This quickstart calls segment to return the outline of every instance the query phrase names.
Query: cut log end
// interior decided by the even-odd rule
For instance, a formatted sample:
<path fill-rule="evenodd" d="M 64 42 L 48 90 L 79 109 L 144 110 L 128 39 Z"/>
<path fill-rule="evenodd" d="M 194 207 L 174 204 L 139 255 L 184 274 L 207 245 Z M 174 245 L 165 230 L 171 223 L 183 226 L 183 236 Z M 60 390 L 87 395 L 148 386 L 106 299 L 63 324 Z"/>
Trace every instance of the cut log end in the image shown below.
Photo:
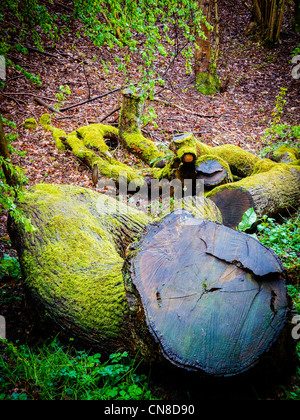
<path fill-rule="evenodd" d="M 229 176 L 228 172 L 218 161 L 214 160 L 207 160 L 209 161 L 204 161 L 200 163 L 200 164 L 196 166 L 196 174 L 197 179 L 202 179 L 206 188 L 212 188 L 216 186 L 221 185 L 228 182 Z"/>
<path fill-rule="evenodd" d="M 255 205 L 250 194 L 245 191 L 241 190 L 232 190 L 228 189 L 219 192 L 212 196 L 211 199 L 216 205 L 219 209 L 222 215 L 224 225 L 231 228 L 236 228 L 240 223 L 245 212 Z"/>
<path fill-rule="evenodd" d="M 152 226 L 141 240 L 131 261 L 130 276 L 140 296 L 149 330 L 159 345 L 162 353 L 173 364 L 188 370 L 201 371 L 214 376 L 232 376 L 242 373 L 257 363 L 261 355 L 267 352 L 282 331 L 286 318 L 287 304 L 285 284 L 281 277 L 281 266 L 276 256 L 254 239 L 242 233 L 214 223 L 195 218 L 190 214 L 173 212 L 160 223 Z"/>

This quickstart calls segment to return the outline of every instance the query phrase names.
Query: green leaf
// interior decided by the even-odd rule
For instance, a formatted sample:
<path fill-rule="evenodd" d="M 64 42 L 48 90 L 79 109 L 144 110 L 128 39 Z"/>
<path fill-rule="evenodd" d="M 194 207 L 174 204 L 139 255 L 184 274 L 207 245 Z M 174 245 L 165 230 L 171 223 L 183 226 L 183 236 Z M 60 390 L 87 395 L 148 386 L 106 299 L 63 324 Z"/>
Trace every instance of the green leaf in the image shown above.
<path fill-rule="evenodd" d="M 254 210 L 254 208 L 249 208 L 244 214 L 242 218 L 242 221 L 239 223 L 238 230 L 245 232 L 246 230 L 250 229 L 257 220 L 257 216 Z"/>

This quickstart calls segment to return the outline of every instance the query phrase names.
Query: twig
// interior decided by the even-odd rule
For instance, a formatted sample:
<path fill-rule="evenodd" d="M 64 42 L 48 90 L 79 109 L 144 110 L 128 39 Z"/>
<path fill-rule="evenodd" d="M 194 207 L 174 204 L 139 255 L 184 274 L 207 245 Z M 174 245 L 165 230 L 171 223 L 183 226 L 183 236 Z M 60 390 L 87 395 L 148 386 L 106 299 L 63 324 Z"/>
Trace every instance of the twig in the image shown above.
<path fill-rule="evenodd" d="M 54 58 L 59 60 L 59 57 L 55 55 L 48 53 L 44 51 L 40 51 L 39 49 L 26 45 L 25 44 L 26 49 L 30 50 L 30 51 L 44 55 L 49 57 Z"/>
<path fill-rule="evenodd" d="M 20 106 L 20 103 L 26 104 L 25 102 L 21 100 L 17 100 L 16 98 L 11 98 L 11 97 L 4 94 L 1 95 L 7 98 L 14 101 L 16 104 Z"/>
<path fill-rule="evenodd" d="M 176 104 L 172 103 L 168 101 L 163 101 L 159 99 L 154 97 L 153 100 L 154 101 L 156 101 L 168 106 L 174 107 L 180 109 L 180 110 L 190 114 L 193 115 L 203 118 L 219 118 L 219 116 L 211 115 L 205 115 L 196 113 L 182 107 Z"/>
<path fill-rule="evenodd" d="M 82 63 L 83 70 L 85 77 L 88 88 L 89 94 L 88 99 L 92 98 L 91 97 L 91 89 L 87 76 L 84 65 L 84 63 Z"/>
<path fill-rule="evenodd" d="M 189 40 L 180 50 L 177 50 L 177 53 L 176 53 L 171 61 L 164 72 L 162 77 L 164 77 L 176 59 L 181 52 L 187 47 L 190 42 Z"/>
<path fill-rule="evenodd" d="M 50 105 L 49 105 L 41 99 L 37 97 L 35 97 L 35 101 L 40 105 L 45 107 L 52 111 L 52 112 L 61 114 L 61 112 L 57 109 L 53 107 Z"/>
<path fill-rule="evenodd" d="M 66 111 L 80 106 L 102 98 L 114 93 L 120 91 L 124 89 L 124 87 L 121 87 L 105 93 L 105 94 L 100 95 L 93 98 L 88 99 L 84 101 L 70 106 L 65 108 L 63 108 L 59 111 L 64 112 Z"/>
<path fill-rule="evenodd" d="M 102 119 L 101 119 L 100 123 L 101 123 L 107 119 L 109 117 L 117 112 L 122 108 L 120 107 L 117 108 L 112 111 L 112 112 L 107 115 Z"/>
<path fill-rule="evenodd" d="M 54 102 L 56 102 L 56 99 L 46 97 L 42 96 L 38 96 L 32 93 L 26 92 L 4 92 L 1 94 L 10 95 L 18 95 L 31 96 L 36 98 L 40 98 Z"/>
<path fill-rule="evenodd" d="M 55 2 L 55 4 L 73 13 L 74 11 L 71 7 L 67 6 L 62 3 L 58 2 Z"/>

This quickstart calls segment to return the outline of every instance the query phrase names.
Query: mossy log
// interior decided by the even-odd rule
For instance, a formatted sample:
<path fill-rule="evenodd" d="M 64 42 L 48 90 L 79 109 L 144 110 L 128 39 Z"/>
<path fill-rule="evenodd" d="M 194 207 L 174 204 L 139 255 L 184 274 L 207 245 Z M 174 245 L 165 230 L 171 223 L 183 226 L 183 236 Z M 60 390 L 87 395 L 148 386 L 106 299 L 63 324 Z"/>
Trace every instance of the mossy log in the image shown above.
<path fill-rule="evenodd" d="M 231 180 L 233 175 L 240 177 L 250 176 L 253 172 L 256 166 L 262 159 L 249 152 L 248 152 L 237 146 L 229 144 L 213 147 L 207 145 L 196 139 L 192 133 L 186 133 L 179 136 L 175 136 L 169 148 L 174 152 L 174 157 L 166 167 L 162 169 L 158 175 L 159 178 L 163 178 L 168 177 L 170 180 L 179 175 L 178 170 L 187 173 L 192 180 L 196 175 L 196 164 L 198 159 L 208 160 L 210 157 L 219 161 L 228 173 L 229 180 Z M 186 155 L 194 156 L 193 165 L 187 163 L 184 159 Z"/>
<path fill-rule="evenodd" d="M 105 353 L 125 349 L 133 355 L 139 354 L 148 363 L 171 363 L 182 368 L 216 376 L 236 375 L 254 366 L 278 339 L 286 323 L 288 309 L 285 284 L 280 262 L 274 254 L 251 237 L 205 219 L 212 218 L 219 219 L 219 212 L 211 201 L 203 198 L 191 203 L 201 208 L 195 215 L 184 209 L 173 212 L 155 223 L 148 216 L 104 195 L 80 187 L 42 184 L 29 189 L 20 205 L 36 229 L 31 233 L 27 233 L 11 219 L 9 225 L 10 236 L 17 249 L 27 287 L 43 319 L 58 327 L 61 332 Z"/>
<path fill-rule="evenodd" d="M 158 177 L 172 179 L 176 178 L 184 182 L 185 179 L 203 179 L 207 196 L 215 202 L 221 211 L 224 225 L 231 227 L 237 227 L 243 215 L 249 208 L 253 207 L 260 218 L 264 215 L 273 216 L 287 209 L 298 208 L 300 200 L 300 189 L 299 178 L 300 168 L 298 151 L 293 148 L 281 148 L 271 156 L 275 161 L 263 159 L 234 145 L 223 145 L 214 147 L 208 146 L 200 142 L 190 132 L 174 138 L 170 148 L 174 153 L 174 157 L 168 165 L 159 172 Z"/>
<path fill-rule="evenodd" d="M 218 187 L 212 190 L 207 196 L 215 202 L 222 214 L 224 225 L 231 227 L 237 227 L 243 215 L 249 208 L 253 207 L 259 219 L 264 215 L 275 216 L 280 212 L 284 212 L 288 209 L 298 208 L 300 204 L 300 166 L 294 166 L 286 164 L 271 164 L 267 162 L 263 162 L 262 169 L 266 164 L 270 169 L 267 171 L 258 172 L 253 175 L 236 182 Z"/>
<path fill-rule="evenodd" d="M 111 179 L 117 184 L 122 179 L 126 178 L 127 182 L 138 187 L 142 186 L 145 181 L 144 173 L 152 175 L 156 170 L 149 167 L 150 162 L 158 157 L 164 157 L 163 153 L 158 150 L 156 146 L 151 140 L 147 139 L 138 131 L 134 131 L 124 132 L 125 123 L 123 123 L 121 134 L 118 128 L 109 125 L 101 124 L 93 124 L 79 128 L 68 134 L 63 130 L 55 127 L 51 125 L 51 119 L 49 115 L 45 113 L 40 120 L 40 124 L 47 130 L 52 132 L 54 139 L 59 150 L 71 149 L 75 156 L 89 166 L 93 170 L 94 166 L 98 165 L 99 176 Z M 142 166 L 140 170 L 134 168 L 113 158 L 110 146 L 113 143 L 118 144 L 123 144 L 129 151 L 137 155 L 146 165 Z M 134 127 L 139 127 L 136 119 Z"/>

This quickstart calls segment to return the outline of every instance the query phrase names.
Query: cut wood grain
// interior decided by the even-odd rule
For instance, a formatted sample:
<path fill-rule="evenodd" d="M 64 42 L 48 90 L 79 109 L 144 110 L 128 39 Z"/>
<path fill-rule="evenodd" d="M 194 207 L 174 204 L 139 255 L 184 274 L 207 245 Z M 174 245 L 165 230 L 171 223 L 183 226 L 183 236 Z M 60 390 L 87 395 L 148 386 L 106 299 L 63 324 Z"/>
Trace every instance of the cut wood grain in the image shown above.
<path fill-rule="evenodd" d="M 189 370 L 200 370 L 215 376 L 226 376 L 235 375 L 245 371 L 257 363 L 261 355 L 267 351 L 277 339 L 286 322 L 287 305 L 286 288 L 282 276 L 282 266 L 275 254 L 250 236 L 214 223 L 195 218 L 187 212 L 179 214 L 175 212 L 150 228 L 136 247 L 138 250 L 131 262 L 131 278 L 140 295 L 149 330 L 159 345 L 162 352 L 173 364 Z"/>

